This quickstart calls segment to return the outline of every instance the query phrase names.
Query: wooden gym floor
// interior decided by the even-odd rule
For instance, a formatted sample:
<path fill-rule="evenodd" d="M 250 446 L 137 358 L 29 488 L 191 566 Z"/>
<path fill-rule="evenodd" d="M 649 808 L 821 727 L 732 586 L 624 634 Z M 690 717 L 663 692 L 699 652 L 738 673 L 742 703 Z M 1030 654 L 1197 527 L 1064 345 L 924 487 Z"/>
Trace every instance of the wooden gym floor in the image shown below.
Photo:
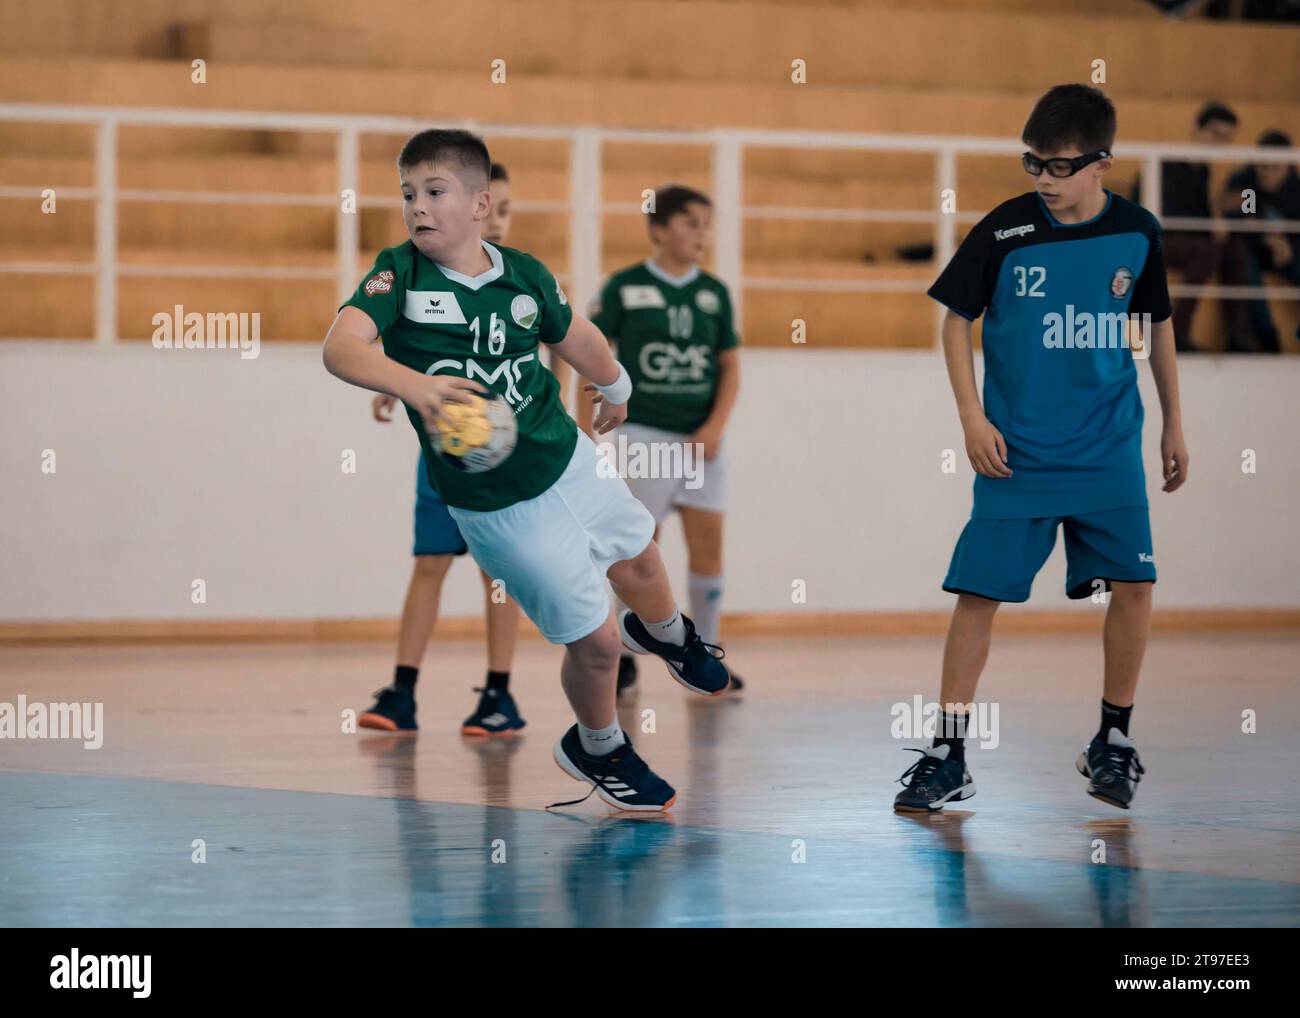
<path fill-rule="evenodd" d="M 892 704 L 935 697 L 941 640 L 931 637 L 743 638 L 727 656 L 749 683 L 744 694 L 711 700 L 693 697 L 671 681 L 659 663 L 643 658 L 639 696 L 620 716 L 648 762 L 679 789 L 670 817 L 611 816 L 597 800 L 548 813 L 544 806 L 585 792 L 551 763 L 551 745 L 570 722 L 558 685 L 558 649 L 522 639 L 512 686 L 529 727 L 517 740 L 468 741 L 457 734 L 484 671 L 481 643 L 434 640 L 420 679 L 418 736 L 342 733 L 342 711 L 363 709 L 391 672 L 386 644 L 0 648 L 0 702 L 103 702 L 105 742 L 99 750 L 56 740 L 0 740 L 0 926 L 475 925 L 1294 926 L 1300 923 L 1300 708 L 1295 697 L 1300 633 L 1154 635 L 1131 729 L 1148 772 L 1127 814 L 1089 798 L 1072 761 L 1098 724 L 1100 645 L 1096 636 L 998 636 L 980 694 L 999 705 L 999 746 L 967 750 L 978 795 L 942 816 L 917 818 L 892 813 L 893 781 L 915 759 L 890 732 Z M 1242 734 L 1242 712 L 1255 711 L 1257 734 Z M 652 710 L 654 734 L 640 731 Z"/>

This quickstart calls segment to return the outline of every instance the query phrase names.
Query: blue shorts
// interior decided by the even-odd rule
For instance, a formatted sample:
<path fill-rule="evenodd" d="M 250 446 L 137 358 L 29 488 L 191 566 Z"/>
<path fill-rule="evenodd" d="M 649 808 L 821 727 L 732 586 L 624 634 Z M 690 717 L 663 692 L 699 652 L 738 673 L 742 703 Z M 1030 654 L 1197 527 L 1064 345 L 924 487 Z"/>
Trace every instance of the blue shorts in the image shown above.
<path fill-rule="evenodd" d="M 1018 519 L 970 518 L 957 543 L 942 589 L 952 593 L 970 593 L 998 601 L 1027 602 L 1033 580 L 1054 549 L 1058 524 L 1064 526 L 1067 563 L 1066 594 L 1071 599 L 1084 599 L 1100 589 L 1111 590 L 1111 582 L 1156 582 L 1148 507 L 1136 506 L 1074 516 Z"/>
<path fill-rule="evenodd" d="M 414 538 L 413 555 L 462 555 L 467 553 L 468 547 L 457 525 L 446 506 L 429 481 L 423 451 L 418 461 L 417 472 L 416 499 L 414 514 Z"/>

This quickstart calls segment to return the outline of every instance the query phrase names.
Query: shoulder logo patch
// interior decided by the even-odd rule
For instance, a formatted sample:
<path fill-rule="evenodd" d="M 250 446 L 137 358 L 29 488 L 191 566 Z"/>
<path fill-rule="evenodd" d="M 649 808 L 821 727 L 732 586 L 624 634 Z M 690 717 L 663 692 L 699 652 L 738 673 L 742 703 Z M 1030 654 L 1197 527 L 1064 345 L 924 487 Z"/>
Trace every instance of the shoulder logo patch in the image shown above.
<path fill-rule="evenodd" d="M 1120 267 L 1115 271 L 1110 284 L 1110 292 L 1115 299 L 1121 299 L 1127 295 L 1132 284 L 1133 280 L 1132 272 L 1126 267 Z"/>
<path fill-rule="evenodd" d="M 537 319 L 538 307 L 536 300 L 527 294 L 518 294 L 511 302 L 511 315 L 516 324 L 525 329 L 530 329 Z"/>
<path fill-rule="evenodd" d="M 700 289 L 695 296 L 695 302 L 700 311 L 707 314 L 718 314 L 721 304 L 719 297 L 714 291 Z"/>
<path fill-rule="evenodd" d="M 391 292 L 394 280 L 394 272 L 387 270 L 382 270 L 367 280 L 364 285 L 364 294 L 369 297 L 378 294 Z"/>
<path fill-rule="evenodd" d="M 557 279 L 556 284 L 556 291 L 558 300 L 561 306 L 567 306 L 567 298 Z"/>
<path fill-rule="evenodd" d="M 654 285 L 623 285 L 619 290 L 621 302 L 625 310 L 633 310 L 651 308 L 666 308 L 666 301 L 660 288 Z"/>

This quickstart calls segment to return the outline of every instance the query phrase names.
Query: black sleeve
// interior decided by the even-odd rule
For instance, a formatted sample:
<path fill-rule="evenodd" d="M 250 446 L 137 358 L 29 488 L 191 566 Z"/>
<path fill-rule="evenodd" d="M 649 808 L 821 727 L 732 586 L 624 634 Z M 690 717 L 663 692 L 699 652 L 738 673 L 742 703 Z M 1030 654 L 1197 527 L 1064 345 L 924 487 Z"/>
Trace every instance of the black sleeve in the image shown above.
<path fill-rule="evenodd" d="M 1157 323 L 1169 318 L 1173 314 L 1168 290 L 1166 268 L 1163 255 L 1162 233 L 1154 223 L 1151 237 L 1151 245 L 1142 271 L 1135 283 L 1128 309 L 1129 313 L 1150 313 L 1152 323 Z"/>
<path fill-rule="evenodd" d="M 971 229 L 944 270 L 927 292 L 930 297 L 971 321 L 979 318 L 987 307 L 992 296 L 992 276 L 990 264 L 992 230 L 987 218 Z"/>

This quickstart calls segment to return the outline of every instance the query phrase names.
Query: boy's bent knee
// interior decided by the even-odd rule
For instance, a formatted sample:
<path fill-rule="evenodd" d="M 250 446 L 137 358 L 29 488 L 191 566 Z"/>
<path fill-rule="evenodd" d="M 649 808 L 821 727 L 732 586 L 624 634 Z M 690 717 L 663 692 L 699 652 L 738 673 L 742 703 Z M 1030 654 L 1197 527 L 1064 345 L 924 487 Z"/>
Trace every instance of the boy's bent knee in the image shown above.
<path fill-rule="evenodd" d="M 593 667 L 612 667 L 616 664 L 621 648 L 621 641 L 615 626 L 608 621 L 588 635 L 567 645 L 567 651 L 585 665 Z"/>
<path fill-rule="evenodd" d="M 662 567 L 662 562 L 657 545 L 652 541 L 635 557 L 617 562 L 608 569 L 607 575 L 616 582 L 624 583 L 650 580 L 656 576 Z"/>

